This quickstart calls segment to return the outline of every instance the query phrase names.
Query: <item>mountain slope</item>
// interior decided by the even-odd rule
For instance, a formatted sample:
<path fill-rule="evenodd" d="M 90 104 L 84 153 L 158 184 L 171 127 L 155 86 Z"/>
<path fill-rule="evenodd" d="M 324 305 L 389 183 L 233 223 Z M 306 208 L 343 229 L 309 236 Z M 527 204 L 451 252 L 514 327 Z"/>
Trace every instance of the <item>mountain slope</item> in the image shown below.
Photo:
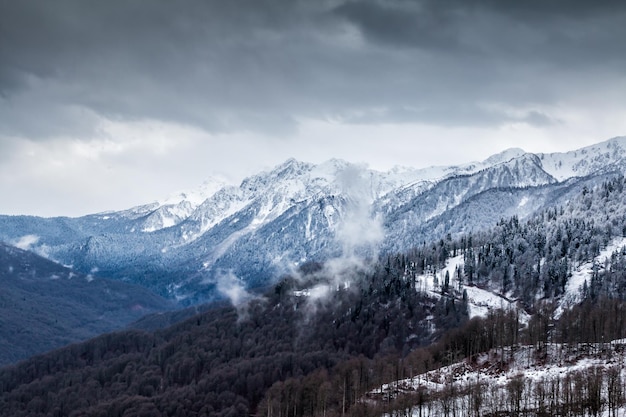
<path fill-rule="evenodd" d="M 475 416 L 488 415 L 600 415 L 623 415 L 626 410 L 622 389 L 626 377 L 624 348 L 626 340 L 620 339 L 605 343 L 587 344 L 574 348 L 566 344 L 552 344 L 541 348 L 530 345 L 514 346 L 503 349 L 494 349 L 471 358 L 409 378 L 387 383 L 365 395 L 368 402 L 382 405 L 395 400 L 400 409 L 412 416 L 427 415 L 432 417 L 458 414 Z"/>
<path fill-rule="evenodd" d="M 534 155 L 525 154 L 517 158 L 500 163 L 471 175 L 456 176 L 441 181 L 426 192 L 419 193 L 394 210 L 380 209 L 389 213 L 386 217 L 386 225 L 389 249 L 397 251 L 405 250 L 421 241 L 435 237 L 431 235 L 413 234 L 414 239 L 407 241 L 401 239 L 407 236 L 406 229 L 411 228 L 417 229 L 434 219 L 451 212 L 466 203 L 472 198 L 486 191 L 499 189 L 518 190 L 534 187 L 535 188 L 556 183 L 553 177 L 542 170 L 538 157 Z M 483 229 L 485 225 L 470 216 L 466 224 L 470 229 L 474 227 L 478 230 Z M 502 209 L 507 209 L 506 205 L 500 204 Z M 442 236 L 452 230 L 445 230 Z M 492 221 L 488 226 L 494 225 Z"/>
<path fill-rule="evenodd" d="M 603 174 L 615 171 L 620 172 L 624 172 L 626 165 L 626 137 L 617 137 L 610 140 L 569 152 L 548 154 L 537 154 L 545 171 L 560 181 L 570 178 L 577 177 L 584 177 L 593 174 Z"/>
<path fill-rule="evenodd" d="M 0 416 L 41 416 L 52 414 L 99 415 L 184 415 L 241 416 L 255 414 L 266 391 L 274 382 L 332 367 L 342 360 L 358 355 L 372 357 L 381 352 L 427 343 L 434 337 L 432 329 L 451 322 L 455 315 L 446 313 L 445 302 L 416 294 L 406 302 L 401 302 L 403 296 L 400 290 L 385 291 L 383 280 L 374 278 L 383 270 L 376 268 L 376 272 L 354 271 L 352 286 L 329 291 L 325 300 L 302 295 L 307 286 L 333 282 L 334 278 L 321 271 L 295 279 L 285 279 L 264 297 L 233 307 L 215 308 L 155 333 L 128 331 L 106 335 L 32 358 L 27 362 L 0 369 Z M 410 339 L 394 333 L 396 328 L 410 328 L 412 333 Z M 456 315 L 461 322 L 465 316 L 460 308 Z"/>
<path fill-rule="evenodd" d="M 139 286 L 126 283 L 87 276 L 52 262 L 32 253 L 0 243 L 0 365 L 6 364 L 106 332 L 121 328 L 146 314 L 165 310 L 172 307 L 170 303 Z"/>

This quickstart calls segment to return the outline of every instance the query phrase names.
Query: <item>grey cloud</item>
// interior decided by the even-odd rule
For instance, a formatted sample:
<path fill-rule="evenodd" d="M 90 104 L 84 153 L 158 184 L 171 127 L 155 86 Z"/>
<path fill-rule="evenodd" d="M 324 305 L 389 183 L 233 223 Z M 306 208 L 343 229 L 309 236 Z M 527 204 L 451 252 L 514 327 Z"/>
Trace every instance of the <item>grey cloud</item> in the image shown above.
<path fill-rule="evenodd" d="M 501 110 L 488 108 L 478 105 L 464 103 L 460 104 L 433 105 L 419 109 L 407 107 L 379 109 L 345 117 L 341 121 L 357 124 L 371 124 L 386 123 L 390 121 L 397 123 L 413 123 L 417 121 L 426 124 L 456 126 L 456 127 L 467 126 L 475 127 L 496 126 L 508 123 L 524 123 L 538 127 L 544 127 L 554 125 L 559 122 L 549 115 L 539 111 L 533 110 L 517 115 Z M 455 114 L 452 119 L 449 114 Z"/>
<path fill-rule="evenodd" d="M 337 7 L 334 11 L 337 15 L 342 16 L 355 23 L 361 28 L 366 36 L 391 44 L 401 45 L 410 45 L 429 48 L 457 49 L 459 35 L 455 29 L 452 14 L 447 10 L 436 8 L 421 8 L 419 2 L 395 1 L 349 1 Z"/>
<path fill-rule="evenodd" d="M 84 106 L 108 117 L 150 117 L 202 125 L 212 130 L 229 130 L 235 127 L 257 129 L 274 125 L 289 126 L 289 118 L 258 110 L 277 106 L 272 93 L 279 93 L 273 86 L 280 86 L 280 73 L 264 52 L 269 52 L 284 40 L 280 31 L 296 23 L 298 11 L 289 12 L 285 2 L 269 1 L 200 2 L 138 1 L 119 2 L 71 1 L 27 1 L 17 4 L 8 2 L 0 16 L 6 46 L 0 50 L 0 90 L 17 112 L 24 112 L 38 118 L 50 118 L 64 112 L 67 105 Z M 51 112 L 36 112 L 37 108 L 28 108 L 20 98 L 33 90 L 27 83 L 28 78 L 65 85 L 68 89 L 61 95 L 39 90 L 40 102 L 56 108 Z"/>
<path fill-rule="evenodd" d="M 622 12 L 626 10 L 626 6 L 623 1 L 617 0 L 600 0 L 596 1 L 580 0 L 528 0 L 524 1 L 510 0 L 444 0 L 439 3 L 448 7 L 451 5 L 465 5 L 487 9 L 494 9 L 507 14 L 512 14 L 525 16 L 534 19 L 542 19 L 567 16 L 578 17 L 587 17 L 600 14 L 611 14 L 620 11 Z M 437 0 L 428 0 L 433 4 Z"/>
<path fill-rule="evenodd" d="M 621 40 L 626 34 L 623 23 L 626 16 L 626 3 L 618 1 L 602 1 L 598 2 L 557 0 L 558 1 L 470 0 L 361 0 L 347 2 L 335 9 L 334 13 L 345 18 L 360 28 L 366 37 L 392 47 L 405 46 L 436 50 L 442 53 L 475 54 L 496 54 L 506 56 L 510 59 L 516 56 L 523 60 L 544 60 L 555 63 L 575 61 L 583 66 L 593 63 L 583 57 L 606 58 L 615 58 L 615 54 L 625 52 L 624 44 Z"/>
<path fill-rule="evenodd" d="M 454 0 L 370 0 L 352 1 L 234 0 L 230 1 L 96 0 L 26 0 L 15 2 L 3 0 L 0 5 L 0 134 L 42 137 L 60 134 L 93 135 L 96 116 L 129 120 L 150 118 L 199 126 L 213 132 L 247 130 L 286 137 L 296 129 L 299 118 L 358 121 L 359 115 L 373 115 L 373 120 L 392 122 L 424 122 L 442 125 L 484 125 L 505 123 L 512 119 L 503 112 L 483 111 L 483 103 L 499 103 L 511 107 L 564 100 L 573 88 L 583 89 L 601 73 L 607 84 L 624 73 L 626 54 L 623 23 L 625 6 L 621 2 Z M 526 122 L 544 124 L 537 115 L 528 115 Z"/>
<path fill-rule="evenodd" d="M 554 125 L 559 123 L 559 121 L 542 112 L 536 111 L 529 111 L 522 119 L 522 121 L 534 126 L 540 127 Z"/>

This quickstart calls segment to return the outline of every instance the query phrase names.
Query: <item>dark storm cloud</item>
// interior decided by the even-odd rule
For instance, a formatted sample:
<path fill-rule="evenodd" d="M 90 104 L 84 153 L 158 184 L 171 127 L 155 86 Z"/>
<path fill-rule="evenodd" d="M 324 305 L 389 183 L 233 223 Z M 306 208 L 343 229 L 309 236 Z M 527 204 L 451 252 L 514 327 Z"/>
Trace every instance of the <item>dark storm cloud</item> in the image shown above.
<path fill-rule="evenodd" d="M 516 14 L 530 17 L 534 19 L 538 18 L 542 19 L 554 17 L 570 16 L 579 17 L 587 17 L 599 14 L 611 14 L 618 11 L 624 11 L 626 7 L 623 1 L 619 0 L 599 0 L 595 1 L 583 0 L 527 0 L 523 1 L 513 0 L 443 0 L 438 4 L 448 7 L 451 5 L 461 6 L 462 5 L 487 9 L 495 9 L 507 14 Z M 428 0 L 433 4 L 437 1 L 435 0 Z"/>
<path fill-rule="evenodd" d="M 263 50 L 283 41 L 280 34 L 289 25 L 296 24 L 297 13 L 293 12 L 286 18 L 282 2 L 265 2 L 245 1 L 223 2 L 185 1 L 180 2 L 162 1 L 27 1 L 21 2 L 4 2 L 1 17 L 2 38 L 0 84 L 5 106 L 53 106 L 62 108 L 52 113 L 68 113 L 67 107 L 85 107 L 111 117 L 149 117 L 205 124 L 213 128 L 228 127 L 234 109 L 254 126 L 262 96 L 270 99 L 264 104 L 271 108 L 271 96 L 267 90 L 279 81 Z M 250 83 L 259 82 L 256 95 L 249 94 Z M 4 128 L 14 126 L 18 132 L 22 123 L 7 123 Z M 45 85 L 44 91 L 32 84 Z M 45 113 L 32 112 L 38 116 L 45 117 Z"/>
<path fill-rule="evenodd" d="M 615 55 L 626 50 L 622 39 L 626 32 L 623 25 L 626 14 L 626 1 L 579 1 L 557 0 L 553 1 L 537 0 L 526 1 L 502 0 L 362 0 L 346 2 L 334 9 L 334 13 L 345 18 L 358 26 L 369 39 L 391 46 L 410 46 L 437 50 L 442 53 L 467 54 L 501 54 L 512 56 L 523 52 L 525 60 L 529 57 L 540 58 L 552 63 L 565 59 L 574 60 L 583 65 L 591 63 L 585 57 L 607 58 L 623 60 L 623 55 Z M 580 55 L 568 56 L 575 53 Z"/>
<path fill-rule="evenodd" d="M 355 23 L 370 37 L 391 44 L 402 45 L 412 45 L 421 47 L 441 49 L 455 49 L 458 44 L 458 36 L 451 13 L 438 7 L 423 8 L 419 2 L 396 1 L 350 1 L 341 5 L 334 10 L 336 14 L 343 16 Z"/>
<path fill-rule="evenodd" d="M 304 1 L 284 0 L 181 1 L 157 0 L 20 0 L 0 0 L 0 134 L 36 138 L 59 134 L 86 135 L 95 133 L 97 116 L 125 120 L 149 118 L 199 126 L 211 131 L 248 130 L 283 136 L 296 127 L 299 118 L 330 119 L 349 121 L 423 122 L 441 125 L 496 125 L 514 120 L 537 125 L 552 123 L 551 116 L 532 107 L 560 99 L 576 86 L 607 82 L 623 73 L 625 56 L 624 2 L 457 0 Z M 507 112 L 484 108 L 485 102 L 529 109 L 514 117 Z"/>

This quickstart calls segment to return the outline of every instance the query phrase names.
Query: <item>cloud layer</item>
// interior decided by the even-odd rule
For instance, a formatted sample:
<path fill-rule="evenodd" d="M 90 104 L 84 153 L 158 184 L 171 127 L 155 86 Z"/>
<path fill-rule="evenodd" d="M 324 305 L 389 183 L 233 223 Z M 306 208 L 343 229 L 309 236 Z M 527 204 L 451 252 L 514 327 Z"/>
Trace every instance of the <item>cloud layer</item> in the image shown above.
<path fill-rule="evenodd" d="M 29 0 L 3 3 L 0 18 L 4 41 L 0 53 L 1 130 L 3 134 L 37 138 L 60 134 L 93 133 L 100 117 L 130 120 L 149 118 L 199 126 L 210 131 L 259 130 L 274 135 L 291 133 L 301 118 L 327 118 L 351 122 L 422 122 L 442 125 L 495 124 L 516 121 L 539 125 L 557 122 L 543 107 L 572 98 L 586 89 L 613 82 L 624 83 L 626 6 L 620 1 L 552 1 L 426 0 L 298 1 L 288 0 L 181 1 L 139 1 Z"/>

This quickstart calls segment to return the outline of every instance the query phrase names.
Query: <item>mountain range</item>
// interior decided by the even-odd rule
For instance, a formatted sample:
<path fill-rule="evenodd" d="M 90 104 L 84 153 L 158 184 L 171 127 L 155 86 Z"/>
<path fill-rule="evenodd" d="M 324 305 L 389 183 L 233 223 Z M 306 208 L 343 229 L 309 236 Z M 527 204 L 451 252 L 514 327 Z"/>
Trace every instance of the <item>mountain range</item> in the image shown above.
<path fill-rule="evenodd" d="M 207 180 L 200 189 L 178 194 L 165 200 L 115 212 L 104 212 L 76 218 L 44 218 L 29 216 L 0 216 L 0 241 L 29 250 L 85 274 L 116 279 L 145 286 L 161 295 L 187 305 L 213 300 L 230 294 L 224 288 L 236 287 L 243 289 L 267 287 L 279 277 L 306 263 L 355 256 L 374 258 L 380 254 L 405 251 L 424 242 L 480 231 L 495 224 L 500 218 L 514 215 L 524 218 L 543 208 L 563 204 L 585 187 L 592 187 L 613 174 L 626 172 L 626 137 L 619 137 L 588 147 L 564 153 L 534 154 L 518 149 L 510 149 L 477 163 L 455 166 L 422 168 L 396 167 L 387 172 L 376 171 L 360 165 L 334 159 L 317 165 L 291 159 L 273 169 L 247 178 L 238 185 L 229 185 L 219 179 Z"/>

